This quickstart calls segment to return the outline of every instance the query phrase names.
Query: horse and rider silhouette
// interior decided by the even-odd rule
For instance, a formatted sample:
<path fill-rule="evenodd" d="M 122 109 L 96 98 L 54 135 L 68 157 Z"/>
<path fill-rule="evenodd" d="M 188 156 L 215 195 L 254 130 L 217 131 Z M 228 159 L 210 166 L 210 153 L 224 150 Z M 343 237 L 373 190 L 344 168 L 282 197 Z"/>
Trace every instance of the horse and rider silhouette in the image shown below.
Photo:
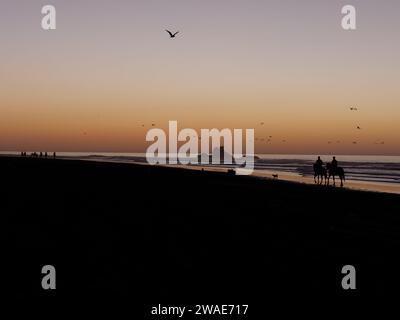
<path fill-rule="evenodd" d="M 341 183 L 341 187 L 343 187 L 343 183 L 345 180 L 345 173 L 343 168 L 338 166 L 338 163 L 335 156 L 330 163 L 326 163 L 326 167 L 323 166 L 323 162 L 320 157 L 319 155 L 318 158 L 314 164 L 313 166 L 314 170 L 314 179 L 315 183 L 322 185 L 325 181 L 325 185 L 329 185 L 330 179 L 332 176 L 333 180 L 333 185 L 335 186 L 336 185 L 335 176 L 339 176 Z"/>

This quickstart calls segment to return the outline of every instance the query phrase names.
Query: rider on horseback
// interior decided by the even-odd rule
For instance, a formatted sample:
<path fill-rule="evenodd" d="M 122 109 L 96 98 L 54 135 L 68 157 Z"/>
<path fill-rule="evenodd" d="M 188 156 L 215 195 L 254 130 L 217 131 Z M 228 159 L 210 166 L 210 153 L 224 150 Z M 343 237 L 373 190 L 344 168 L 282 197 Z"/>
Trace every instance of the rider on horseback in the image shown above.
<path fill-rule="evenodd" d="M 323 162 L 320 157 L 319 155 L 318 158 L 315 163 L 315 164 L 317 167 L 318 168 L 322 168 L 323 166 Z"/>
<path fill-rule="evenodd" d="M 333 161 L 332 159 L 331 166 L 333 171 L 336 171 L 338 167 L 338 163 L 335 156 L 333 156 Z"/>
<path fill-rule="evenodd" d="M 320 157 L 319 155 L 318 158 L 314 164 L 313 166 L 314 168 L 314 179 L 315 183 L 322 184 L 325 178 L 325 182 L 326 180 L 327 176 L 327 172 L 325 168 L 323 166 L 323 162 Z M 317 177 L 317 181 L 316 179 Z"/>
<path fill-rule="evenodd" d="M 330 177 L 333 177 L 333 181 L 335 186 L 335 176 L 338 175 L 341 181 L 341 186 L 343 186 L 343 181 L 345 181 L 345 173 L 343 168 L 338 166 L 338 161 L 337 161 L 335 156 L 334 156 L 330 164 L 329 163 L 327 164 L 328 174 L 328 186 L 329 184 Z"/>

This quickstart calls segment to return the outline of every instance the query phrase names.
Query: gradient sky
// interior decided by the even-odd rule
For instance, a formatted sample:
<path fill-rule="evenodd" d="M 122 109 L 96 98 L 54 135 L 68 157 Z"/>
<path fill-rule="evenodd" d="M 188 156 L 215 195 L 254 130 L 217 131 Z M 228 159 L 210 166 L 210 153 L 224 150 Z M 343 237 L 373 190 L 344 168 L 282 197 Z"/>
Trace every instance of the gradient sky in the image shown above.
<path fill-rule="evenodd" d="M 0 15 L 0 150 L 144 152 L 148 144 L 144 136 L 153 123 L 162 128 L 167 128 L 169 120 L 178 120 L 179 128 L 256 128 L 256 153 L 393 154 L 400 154 L 400 1 L 396 0 L 185 0 L 48 0 L 0 0 Z M 341 7 L 348 3 L 357 8 L 357 31 L 344 31 L 341 27 Z M 55 5 L 57 12 L 57 31 L 41 30 L 41 7 L 47 4 Z M 176 39 L 170 39 L 164 28 L 181 31 Z M 272 142 L 260 141 L 270 135 L 274 136 Z M 350 112 L 349 106 L 357 106 L 360 111 Z"/>

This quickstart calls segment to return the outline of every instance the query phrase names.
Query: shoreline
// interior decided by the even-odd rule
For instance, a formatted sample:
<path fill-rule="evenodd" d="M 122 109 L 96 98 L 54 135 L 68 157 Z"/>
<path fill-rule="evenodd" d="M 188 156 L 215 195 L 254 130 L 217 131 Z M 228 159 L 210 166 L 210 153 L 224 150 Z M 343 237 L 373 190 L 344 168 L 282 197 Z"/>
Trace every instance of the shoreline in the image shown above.
<path fill-rule="evenodd" d="M 177 168 L 187 170 L 204 170 L 208 172 L 217 172 L 226 173 L 229 168 L 231 167 L 206 165 L 207 166 L 197 165 L 183 165 L 179 164 L 175 165 L 151 165 L 145 162 L 137 161 L 126 161 L 106 159 L 92 159 L 76 157 L 71 157 L 59 156 L 57 160 L 73 160 L 106 163 L 143 165 L 146 166 L 154 166 L 170 168 Z M 400 184 L 388 183 L 347 179 L 344 183 L 343 189 L 384 193 L 395 194 L 400 195 Z M 309 185 L 316 185 L 312 176 L 306 175 L 302 175 L 298 173 L 291 173 L 278 170 L 258 169 L 254 169 L 253 173 L 250 176 L 275 180 L 272 175 L 278 174 L 278 180 Z M 0 155 L 0 157 L 7 158 L 21 158 L 17 155 Z M 336 187 L 340 187 L 340 179 L 336 177 Z M 331 179 L 329 186 L 333 187 L 333 179 Z M 323 187 L 326 185 L 320 185 Z M 25 158 L 30 158 L 29 156 Z"/>

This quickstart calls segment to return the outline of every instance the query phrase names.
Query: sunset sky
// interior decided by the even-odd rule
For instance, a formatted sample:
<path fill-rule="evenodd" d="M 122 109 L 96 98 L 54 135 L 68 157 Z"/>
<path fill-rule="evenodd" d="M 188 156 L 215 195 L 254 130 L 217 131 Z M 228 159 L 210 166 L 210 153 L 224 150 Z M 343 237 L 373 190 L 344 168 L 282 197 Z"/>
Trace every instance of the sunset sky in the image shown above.
<path fill-rule="evenodd" d="M 396 0 L 172 0 L 39 0 L 1 0 L 0 7 L 1 70 L 0 75 L 0 150 L 116 152 L 144 152 L 149 143 L 145 141 L 145 134 L 152 124 L 167 129 L 169 120 L 177 120 L 180 128 L 255 128 L 257 153 L 392 154 L 400 154 L 400 1 Z M 44 31 L 41 27 L 41 7 L 48 3 L 57 8 L 57 31 Z M 341 28 L 341 7 L 348 3 L 357 8 L 357 31 L 346 31 Z M 164 29 L 182 32 L 174 39 L 170 39 Z M 270 135 L 274 136 L 272 142 L 260 141 Z M 357 107 L 359 111 L 350 111 L 349 107 Z"/>

